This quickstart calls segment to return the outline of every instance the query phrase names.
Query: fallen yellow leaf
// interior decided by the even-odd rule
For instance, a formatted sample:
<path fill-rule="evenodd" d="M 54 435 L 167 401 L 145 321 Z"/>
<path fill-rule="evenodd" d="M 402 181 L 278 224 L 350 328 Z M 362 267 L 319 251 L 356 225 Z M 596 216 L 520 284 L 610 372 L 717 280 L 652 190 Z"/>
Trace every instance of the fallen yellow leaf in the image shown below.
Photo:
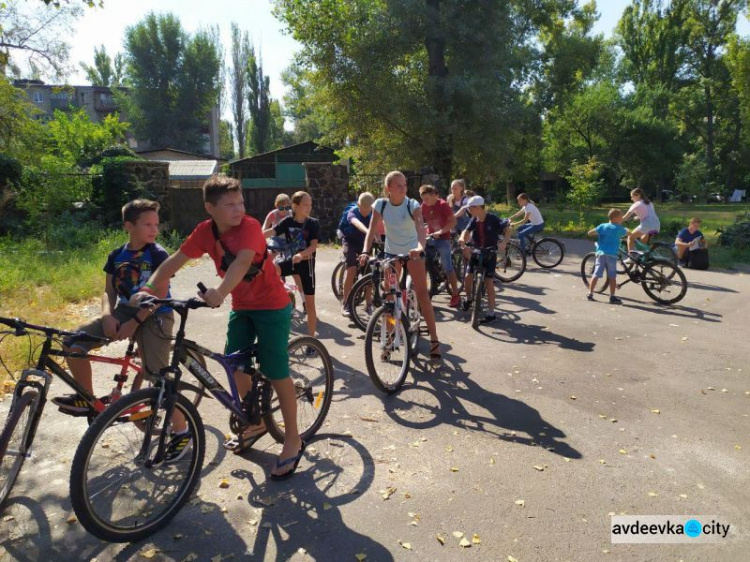
<path fill-rule="evenodd" d="M 494 457 L 491 457 L 490 462 L 491 465 L 494 465 L 496 462 Z"/>
<path fill-rule="evenodd" d="M 479 535 L 475 533 L 472 537 L 472 543 L 475 544 L 481 544 L 481 540 Z"/>
<path fill-rule="evenodd" d="M 472 545 L 470 541 L 469 541 L 464 537 L 460 540 L 459 545 L 460 546 L 464 548 L 470 548 Z"/>
<path fill-rule="evenodd" d="M 518 560 L 512 556 L 510 555 L 508 555 L 508 562 L 518 562 Z"/>
<path fill-rule="evenodd" d="M 532 467 L 541 472 L 545 470 L 545 467 L 540 465 L 535 465 Z"/>
<path fill-rule="evenodd" d="M 454 537 L 459 539 L 463 537 L 464 537 L 464 533 L 460 531 L 455 531 L 452 533 Z"/>
<path fill-rule="evenodd" d="M 570 397 L 571 400 L 576 400 L 577 398 L 576 396 L 572 395 Z"/>
<path fill-rule="evenodd" d="M 459 470 L 459 468 L 455 467 L 451 467 L 450 470 L 452 472 L 458 472 Z"/>
<path fill-rule="evenodd" d="M 628 451 L 624 449 L 621 449 L 620 448 L 619 453 L 624 455 L 628 454 Z"/>
<path fill-rule="evenodd" d="M 437 541 L 442 545 L 446 544 L 445 543 L 445 536 L 441 534 L 437 534 L 436 537 Z"/>
<path fill-rule="evenodd" d="M 323 509 L 324 511 L 328 510 L 332 508 L 332 505 L 329 503 L 324 503 L 323 505 Z"/>
<path fill-rule="evenodd" d="M 402 542 L 400 539 L 398 542 L 403 548 L 408 550 L 412 550 L 412 548 L 411 544 L 407 542 Z"/>
<path fill-rule="evenodd" d="M 656 497 L 659 495 L 655 492 L 652 491 L 648 492 L 648 494 L 650 497 Z"/>
<path fill-rule="evenodd" d="M 658 409 L 651 409 L 651 412 L 656 414 L 660 414 L 660 410 Z"/>
<path fill-rule="evenodd" d="M 227 478 L 223 478 L 220 480 L 219 487 L 220 488 L 225 489 L 229 487 L 229 482 Z"/>
<path fill-rule="evenodd" d="M 397 491 L 397 487 L 390 487 L 388 488 L 380 491 L 381 496 L 383 500 L 387 500 Z"/>
<path fill-rule="evenodd" d="M 515 501 L 515 504 L 523 507 L 524 505 L 525 507 L 525 500 L 521 499 Z"/>
<path fill-rule="evenodd" d="M 154 558 L 159 551 L 156 549 L 152 548 L 145 551 L 141 551 L 140 554 L 143 558 L 150 559 Z"/>
<path fill-rule="evenodd" d="M 358 553 L 355 557 L 356 558 L 358 562 L 363 562 L 365 561 L 367 557 L 366 554 L 362 553 Z"/>

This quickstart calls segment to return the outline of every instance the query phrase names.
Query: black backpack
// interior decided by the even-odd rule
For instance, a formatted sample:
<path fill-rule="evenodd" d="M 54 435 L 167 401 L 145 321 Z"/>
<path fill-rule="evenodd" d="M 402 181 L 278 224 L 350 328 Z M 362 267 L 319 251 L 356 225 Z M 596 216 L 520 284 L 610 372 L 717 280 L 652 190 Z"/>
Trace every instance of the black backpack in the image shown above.
<path fill-rule="evenodd" d="M 709 267 L 709 261 L 708 250 L 704 248 L 693 250 L 688 252 L 688 267 L 692 269 L 701 270 L 707 270 Z"/>
<path fill-rule="evenodd" d="M 236 258 L 236 257 L 225 245 L 220 239 L 220 237 L 216 223 L 212 219 L 211 224 L 212 232 L 214 237 L 220 244 L 224 253 L 221 263 L 220 270 L 226 272 Z M 261 261 L 258 265 L 253 264 L 249 267 L 248 271 L 243 278 L 244 281 L 253 281 L 262 271 L 263 266 L 269 252 L 265 251 Z"/>

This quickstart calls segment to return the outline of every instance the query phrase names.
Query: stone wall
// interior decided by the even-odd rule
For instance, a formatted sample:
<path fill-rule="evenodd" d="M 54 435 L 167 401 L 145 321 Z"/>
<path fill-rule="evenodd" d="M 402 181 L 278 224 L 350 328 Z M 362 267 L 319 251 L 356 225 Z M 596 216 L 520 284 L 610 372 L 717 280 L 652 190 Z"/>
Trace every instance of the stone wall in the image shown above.
<path fill-rule="evenodd" d="M 306 174 L 306 191 L 311 195 L 313 202 L 313 211 L 312 215 L 320 221 L 321 230 L 320 237 L 321 241 L 328 241 L 334 239 L 339 220 L 344 209 L 350 201 L 349 188 L 349 177 L 347 167 L 330 163 L 303 163 Z"/>

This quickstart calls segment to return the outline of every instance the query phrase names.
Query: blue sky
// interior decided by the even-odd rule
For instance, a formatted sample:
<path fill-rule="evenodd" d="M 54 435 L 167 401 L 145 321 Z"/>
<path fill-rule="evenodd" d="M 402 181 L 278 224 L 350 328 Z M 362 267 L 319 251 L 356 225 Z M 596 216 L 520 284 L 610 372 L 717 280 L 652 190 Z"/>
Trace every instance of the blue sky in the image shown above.
<path fill-rule="evenodd" d="M 78 22 L 77 31 L 71 41 L 71 59 L 77 70 L 69 82 L 77 84 L 86 82 L 78 64 L 81 60 L 91 65 L 95 46 L 104 45 L 111 56 L 121 50 L 126 27 L 137 23 L 148 11 L 171 12 L 178 15 L 185 29 L 191 31 L 210 25 L 219 25 L 223 44 L 228 54 L 230 43 L 230 26 L 233 21 L 238 23 L 242 29 L 248 31 L 253 42 L 261 52 L 266 73 L 271 79 L 271 97 L 282 98 L 284 90 L 280 77 L 281 73 L 289 64 L 298 45 L 291 37 L 282 33 L 282 25 L 272 14 L 272 3 L 267 0 L 151 0 L 104 0 L 105 8 L 86 9 L 84 17 Z M 599 0 L 598 10 L 601 16 L 593 31 L 609 36 L 630 0 Z M 750 30 L 747 19 L 740 17 L 739 31 L 746 36 Z"/>

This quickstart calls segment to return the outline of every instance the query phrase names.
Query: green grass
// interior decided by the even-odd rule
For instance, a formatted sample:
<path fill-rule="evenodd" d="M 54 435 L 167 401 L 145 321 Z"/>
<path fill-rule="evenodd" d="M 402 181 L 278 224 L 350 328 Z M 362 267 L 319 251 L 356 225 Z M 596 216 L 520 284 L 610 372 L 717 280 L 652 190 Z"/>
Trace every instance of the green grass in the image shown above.
<path fill-rule="evenodd" d="M 720 247 L 718 244 L 719 230 L 733 224 L 738 216 L 750 217 L 750 204 L 709 204 L 701 205 L 670 203 L 656 204 L 662 228 L 660 239 L 672 241 L 679 230 L 688 225 L 690 218 L 697 216 L 703 220 L 701 229 L 709 243 L 711 267 L 731 268 L 739 264 L 750 264 L 750 248 L 741 249 Z M 568 206 L 550 204 L 540 207 L 546 223 L 546 232 L 555 235 L 572 238 L 587 238 L 587 231 L 607 220 L 607 211 L 613 207 L 625 210 L 630 206 L 627 202 L 594 206 L 583 213 L 583 221 L 577 209 Z M 491 209 L 503 217 L 516 212 L 518 208 L 496 203 Z M 631 222 L 630 228 L 636 224 Z"/>

